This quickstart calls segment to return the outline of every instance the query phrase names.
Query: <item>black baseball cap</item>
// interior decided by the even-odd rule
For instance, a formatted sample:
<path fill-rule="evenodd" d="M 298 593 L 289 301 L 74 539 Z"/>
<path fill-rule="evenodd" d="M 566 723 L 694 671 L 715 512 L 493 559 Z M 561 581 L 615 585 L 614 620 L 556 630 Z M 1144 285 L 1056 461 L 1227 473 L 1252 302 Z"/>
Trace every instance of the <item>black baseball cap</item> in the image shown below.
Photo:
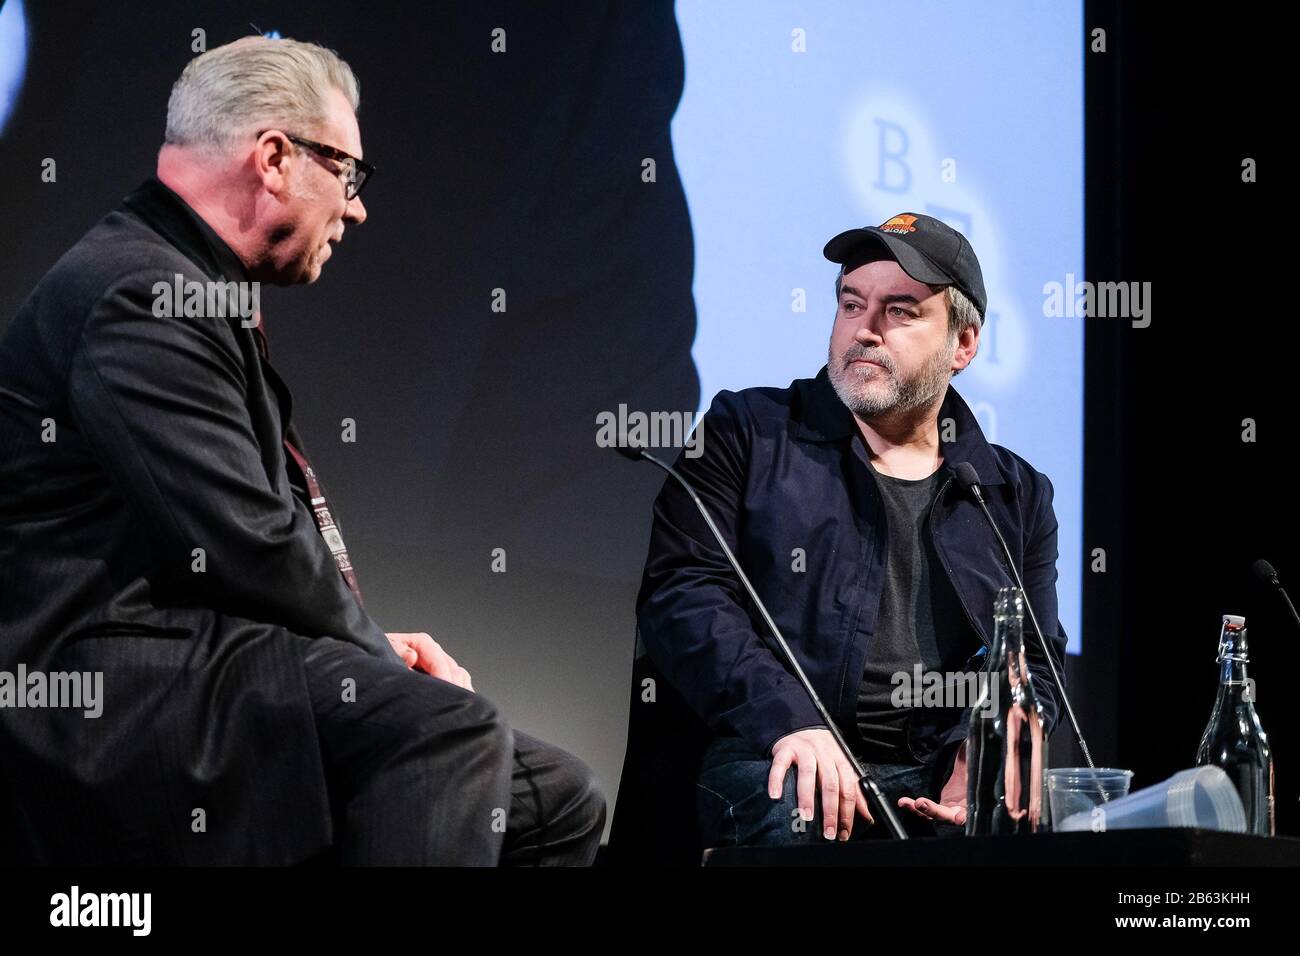
<path fill-rule="evenodd" d="M 902 213 L 894 216 L 878 227 L 865 227 L 848 230 L 832 238 L 824 247 L 824 255 L 829 261 L 844 264 L 854 261 L 872 261 L 869 253 L 883 251 L 915 280 L 931 285 L 954 285 L 976 305 L 982 325 L 986 307 L 986 295 L 980 266 L 971 246 L 963 235 L 940 220 L 922 214 Z"/>

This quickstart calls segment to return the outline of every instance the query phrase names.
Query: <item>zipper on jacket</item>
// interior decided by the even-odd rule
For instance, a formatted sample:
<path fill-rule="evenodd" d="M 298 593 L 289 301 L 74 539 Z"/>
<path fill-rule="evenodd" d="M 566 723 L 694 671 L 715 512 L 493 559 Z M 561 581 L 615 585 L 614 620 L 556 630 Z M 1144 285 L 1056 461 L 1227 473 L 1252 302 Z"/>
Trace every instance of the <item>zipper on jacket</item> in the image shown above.
<path fill-rule="evenodd" d="M 991 641 L 986 639 L 983 631 L 978 625 L 968 606 L 960 588 L 954 578 L 948 561 L 945 556 L 944 567 L 950 582 L 970 623 L 985 649 L 991 653 Z M 952 483 L 952 478 L 948 477 L 941 488 L 934 504 L 941 505 L 948 486 Z M 938 509 L 933 507 L 930 522 L 933 543 L 938 521 Z"/>
<path fill-rule="evenodd" d="M 847 688 L 848 665 L 852 654 L 853 638 L 851 634 L 846 644 L 845 655 L 841 670 L 841 682 L 833 714 L 842 724 L 846 706 L 845 695 Z M 872 477 L 869 482 L 875 494 L 875 504 L 884 526 L 884 533 L 867 545 L 873 552 L 877 542 L 881 537 L 887 540 L 888 528 L 886 513 L 878 486 Z M 856 689 L 853 713 L 855 733 L 856 733 Z M 864 553 L 862 565 L 866 567 L 866 557 Z M 854 634 L 857 628 L 857 619 L 855 617 Z M 859 685 L 861 680 L 861 675 L 858 676 Z M 870 589 L 864 586 L 864 590 Z"/>

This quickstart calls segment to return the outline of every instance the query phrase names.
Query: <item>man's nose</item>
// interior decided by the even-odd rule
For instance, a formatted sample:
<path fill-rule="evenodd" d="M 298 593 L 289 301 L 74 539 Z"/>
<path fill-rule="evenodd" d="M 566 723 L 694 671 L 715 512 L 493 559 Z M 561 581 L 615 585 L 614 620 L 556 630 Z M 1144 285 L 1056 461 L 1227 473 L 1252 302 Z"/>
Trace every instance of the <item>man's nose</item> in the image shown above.
<path fill-rule="evenodd" d="M 348 202 L 344 217 L 345 221 L 358 225 L 364 222 L 367 216 L 366 210 L 358 195 Z"/>
<path fill-rule="evenodd" d="M 865 318 L 855 331 L 854 336 L 855 340 L 861 344 L 866 345 L 880 345 L 884 340 L 875 327 L 875 323 L 869 318 Z"/>

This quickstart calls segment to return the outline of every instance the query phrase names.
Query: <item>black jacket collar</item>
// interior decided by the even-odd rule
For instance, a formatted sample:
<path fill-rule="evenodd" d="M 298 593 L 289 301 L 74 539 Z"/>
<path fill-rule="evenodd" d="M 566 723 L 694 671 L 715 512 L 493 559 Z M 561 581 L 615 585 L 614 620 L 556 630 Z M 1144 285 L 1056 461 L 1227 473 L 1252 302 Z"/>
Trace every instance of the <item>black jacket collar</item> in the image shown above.
<path fill-rule="evenodd" d="M 178 195 L 152 175 L 138 188 L 123 200 L 123 206 L 132 214 L 138 217 L 200 268 L 213 281 L 248 281 L 248 274 L 240 259 L 222 238 Z M 282 430 L 301 449 L 302 443 L 291 421 L 293 402 L 288 386 L 272 366 L 266 356 L 262 355 L 259 360 L 279 404 Z M 252 331 L 236 332 L 252 336 Z"/>
<path fill-rule="evenodd" d="M 247 271 L 236 254 L 205 221 L 174 192 L 152 175 L 137 189 L 123 200 L 123 205 L 199 266 L 212 280 L 248 281 Z"/>
<path fill-rule="evenodd" d="M 853 415 L 840 399 L 829 380 L 827 368 L 823 366 L 815 379 L 800 382 L 802 399 L 794 413 L 798 423 L 796 438 L 816 442 L 827 442 L 851 439 L 857 430 Z M 941 424 L 947 417 L 955 420 L 955 439 L 951 442 L 942 441 L 943 429 L 940 429 L 941 447 L 945 465 L 952 466 L 961 461 L 969 461 L 975 468 L 983 485 L 1002 484 L 1004 479 L 994 454 L 969 406 L 949 383 L 938 417 Z"/>

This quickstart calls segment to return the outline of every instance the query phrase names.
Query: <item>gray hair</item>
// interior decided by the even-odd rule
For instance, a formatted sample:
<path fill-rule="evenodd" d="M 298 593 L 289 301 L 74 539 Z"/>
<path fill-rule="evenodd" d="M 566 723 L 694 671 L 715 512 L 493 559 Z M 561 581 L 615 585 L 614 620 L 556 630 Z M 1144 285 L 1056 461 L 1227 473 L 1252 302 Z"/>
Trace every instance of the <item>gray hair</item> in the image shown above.
<path fill-rule="evenodd" d="M 975 304 L 959 289 L 952 284 L 944 288 L 946 301 L 948 305 L 949 331 L 949 340 L 954 342 L 967 327 L 982 329 L 982 318 Z M 958 369 L 953 372 L 954 377 L 965 369 Z M 978 342 L 975 355 L 970 356 L 972 361 L 978 353 Z"/>
<path fill-rule="evenodd" d="M 326 123 L 328 90 L 335 88 L 342 92 L 355 113 L 359 105 L 359 84 L 350 67 L 333 51 L 314 43 L 249 36 L 210 50 L 189 61 L 172 88 L 168 104 L 165 143 L 224 153 L 241 138 L 263 128 L 282 127 L 287 132 L 310 136 Z"/>

